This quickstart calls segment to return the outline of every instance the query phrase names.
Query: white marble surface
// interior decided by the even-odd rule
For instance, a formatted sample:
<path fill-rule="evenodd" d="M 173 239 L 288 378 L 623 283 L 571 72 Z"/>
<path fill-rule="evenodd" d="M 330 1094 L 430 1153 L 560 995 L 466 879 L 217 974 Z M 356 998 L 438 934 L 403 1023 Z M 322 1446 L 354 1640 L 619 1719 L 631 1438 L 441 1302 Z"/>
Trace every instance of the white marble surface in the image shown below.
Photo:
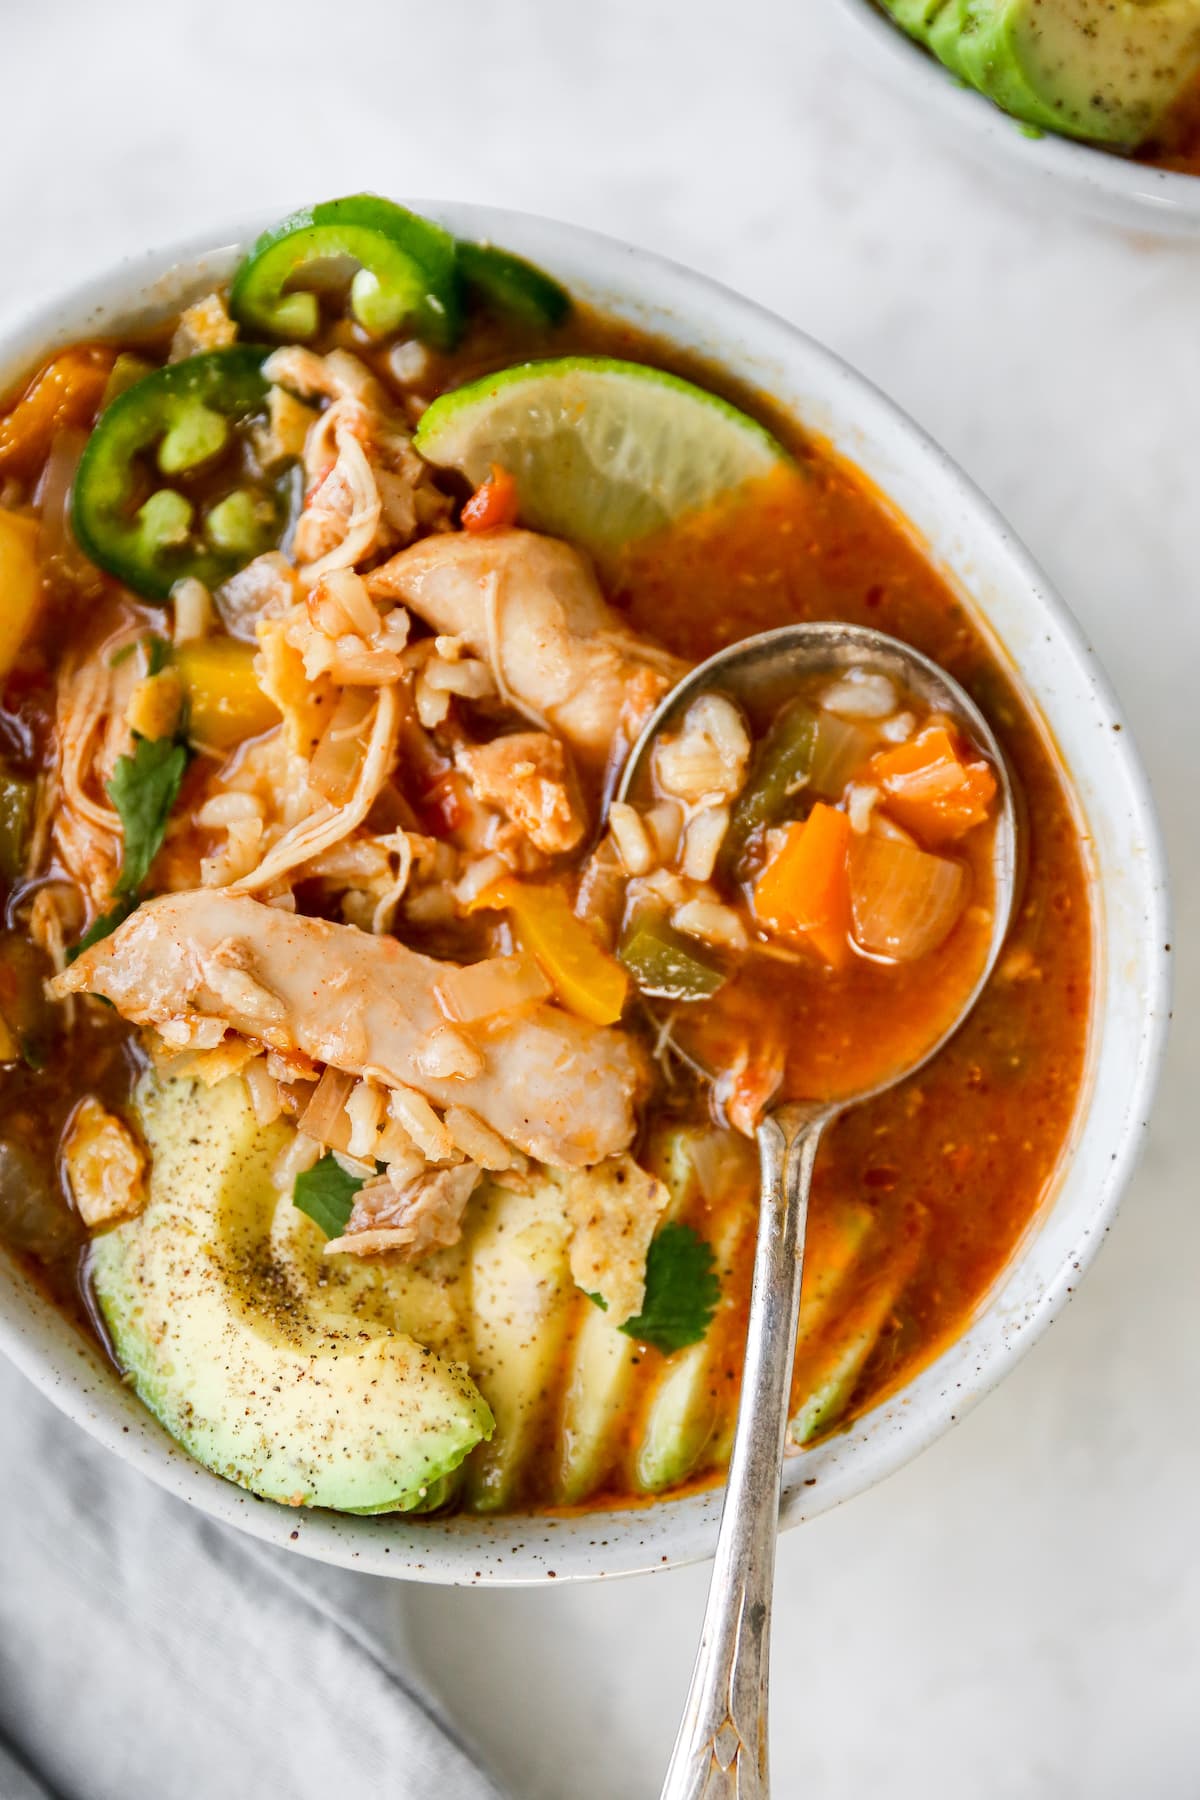
<path fill-rule="evenodd" d="M 1200 922 L 1200 852 L 1194 782 L 1200 755 L 1200 543 L 1196 497 L 1200 468 L 1200 248 L 1135 239 L 1044 209 L 951 154 L 897 99 L 852 65 L 826 0 L 565 5 L 558 0 L 250 4 L 71 0 L 21 7 L 0 7 L 4 100 L 0 115 L 0 315 L 126 250 L 248 212 L 360 188 L 477 198 L 583 221 L 703 268 L 798 321 L 878 381 L 934 433 L 993 496 L 1074 605 L 1118 684 L 1150 766 L 1172 846 L 1180 944 L 1176 1036 L 1152 1145 L 1109 1244 L 1071 1311 L 1006 1385 L 947 1440 L 879 1491 L 785 1539 L 780 1555 L 773 1747 L 779 1800 L 1117 1798 L 1183 1799 L 1200 1793 L 1200 1558 L 1197 1553 L 1200 1223 L 1193 1127 L 1200 961 L 1186 934 Z M 699 1570 L 598 1589 L 505 1594 L 395 1590 L 429 1676 L 524 1800 L 631 1800 L 654 1794 L 685 1686 L 706 1576 Z"/>

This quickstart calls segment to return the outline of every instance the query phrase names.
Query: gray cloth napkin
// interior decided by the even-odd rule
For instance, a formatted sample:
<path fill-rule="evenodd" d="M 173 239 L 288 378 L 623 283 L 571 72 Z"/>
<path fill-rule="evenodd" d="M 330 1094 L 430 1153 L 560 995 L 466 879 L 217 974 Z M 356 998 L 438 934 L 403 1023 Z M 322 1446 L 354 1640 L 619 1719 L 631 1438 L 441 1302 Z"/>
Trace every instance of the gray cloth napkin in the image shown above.
<path fill-rule="evenodd" d="M 227 1800 L 231 1793 L 271 1794 L 304 1800 L 498 1800 L 499 1793 L 420 1690 L 404 1655 L 403 1591 L 397 1584 L 309 1563 L 214 1525 L 99 1448 L 59 1414 L 8 1364 L 0 1362 L 0 1800 Z"/>

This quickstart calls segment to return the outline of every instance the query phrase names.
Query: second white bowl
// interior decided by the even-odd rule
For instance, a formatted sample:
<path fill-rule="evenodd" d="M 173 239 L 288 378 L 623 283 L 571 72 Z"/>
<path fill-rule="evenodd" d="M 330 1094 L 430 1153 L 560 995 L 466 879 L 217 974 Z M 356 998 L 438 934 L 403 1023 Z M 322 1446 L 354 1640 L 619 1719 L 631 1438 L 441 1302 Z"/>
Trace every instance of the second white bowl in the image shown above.
<path fill-rule="evenodd" d="M 1156 168 L 1063 137 L 1033 134 L 979 93 L 960 84 L 951 73 L 893 24 L 871 0 L 837 0 L 853 43 L 919 111 L 974 156 L 1023 182 L 1035 198 L 1058 200 L 1119 226 L 1171 235 L 1200 235 L 1200 177 Z"/>

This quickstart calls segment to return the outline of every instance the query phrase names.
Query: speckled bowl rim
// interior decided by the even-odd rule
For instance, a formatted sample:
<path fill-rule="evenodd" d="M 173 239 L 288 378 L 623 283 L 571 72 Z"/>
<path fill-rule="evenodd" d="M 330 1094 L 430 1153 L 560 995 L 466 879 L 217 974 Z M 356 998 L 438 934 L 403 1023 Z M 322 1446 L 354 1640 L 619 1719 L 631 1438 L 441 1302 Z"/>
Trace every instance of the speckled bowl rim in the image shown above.
<path fill-rule="evenodd" d="M 1050 134 L 1035 136 L 977 92 L 965 86 L 878 10 L 873 0 L 835 0 L 854 33 L 853 39 L 891 84 L 903 92 L 927 116 L 983 160 L 1000 167 L 1040 195 L 1049 192 L 1086 213 L 1135 230 L 1171 236 L 1200 235 L 1200 177 L 1140 164 L 1079 142 Z"/>
<path fill-rule="evenodd" d="M 1022 673 L 1074 777 L 1097 871 L 1098 975 L 1087 1099 L 1059 1182 L 1022 1247 L 968 1332 L 909 1384 L 839 1436 L 787 1462 L 780 1520 L 789 1528 L 865 1490 L 930 1445 L 1001 1379 L 1062 1308 L 1109 1227 L 1141 1142 L 1159 1066 L 1168 1006 L 1168 905 L 1162 848 L 1143 770 L 1108 683 L 1070 615 L 999 516 L 939 449 L 870 384 L 795 327 L 705 278 L 648 253 L 568 225 L 484 207 L 414 200 L 460 235 L 493 239 L 545 265 L 580 295 L 715 359 L 780 402 L 867 473 L 956 582 Z M 651 1571 L 707 1557 L 714 1545 L 721 1501 L 718 1488 L 624 1510 L 555 1517 L 349 1518 L 262 1502 L 203 1470 L 173 1445 L 93 1347 L 72 1330 L 7 1258 L 0 1257 L 0 1347 L 66 1415 L 127 1462 L 209 1516 L 305 1556 L 382 1575 L 449 1583 L 529 1584 Z M 161 311 L 226 275 L 260 223 L 147 253 L 43 306 L 0 338 L 0 387 L 9 385 L 55 343 Z"/>

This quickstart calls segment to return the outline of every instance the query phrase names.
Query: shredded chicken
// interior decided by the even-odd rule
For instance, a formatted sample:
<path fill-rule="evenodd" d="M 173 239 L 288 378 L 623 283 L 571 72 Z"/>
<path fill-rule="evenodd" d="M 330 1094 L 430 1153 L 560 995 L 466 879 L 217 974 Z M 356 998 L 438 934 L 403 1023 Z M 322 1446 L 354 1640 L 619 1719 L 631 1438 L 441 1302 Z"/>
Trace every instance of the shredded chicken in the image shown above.
<path fill-rule="evenodd" d="M 387 1173 L 370 1179 L 359 1191 L 344 1236 L 329 1241 L 325 1247 L 325 1255 L 344 1253 L 366 1256 L 394 1252 L 413 1262 L 437 1248 L 453 1246 L 460 1239 L 466 1206 L 484 1171 L 474 1163 L 466 1162 L 442 1169 L 431 1170 L 399 1187 Z"/>
<path fill-rule="evenodd" d="M 394 762 L 400 718 L 399 704 L 392 688 L 379 689 L 373 723 L 354 787 L 342 806 L 324 802 L 286 831 L 253 869 L 238 878 L 233 885 L 236 892 L 248 893 L 266 889 L 338 845 L 364 821 L 389 776 Z"/>
<path fill-rule="evenodd" d="M 617 1327 L 641 1313 L 645 1295 L 645 1264 L 650 1241 L 670 1195 L 664 1184 L 641 1169 L 627 1153 L 571 1177 L 567 1184 L 567 1212 L 572 1231 L 569 1255 L 573 1279 L 586 1293 L 598 1293 L 605 1301 L 610 1322 Z"/>
<path fill-rule="evenodd" d="M 93 1229 L 136 1214 L 146 1200 L 146 1157 L 127 1126 L 90 1095 L 79 1104 L 70 1122 L 63 1145 L 63 1165 L 71 1195 L 84 1223 Z"/>
<path fill-rule="evenodd" d="M 630 687 L 640 680 L 646 692 L 659 696 L 685 673 L 685 664 L 631 634 L 604 598 L 590 563 L 581 553 L 562 541 L 515 529 L 430 537 L 404 550 L 366 577 L 372 595 L 401 600 L 438 633 L 457 637 L 490 663 L 499 695 L 540 728 L 560 733 L 586 766 L 599 768 L 609 756 Z"/>
<path fill-rule="evenodd" d="M 43 866 L 48 837 L 65 870 L 89 902 L 92 911 L 103 911 L 110 902 L 121 859 L 122 828 L 119 816 L 107 798 L 105 787 L 119 758 L 133 748 L 128 715 L 132 698 L 144 675 L 144 659 L 134 649 L 145 628 L 125 629 L 88 654 L 67 658 L 58 677 L 52 765 L 40 785 L 34 868 Z"/>
<path fill-rule="evenodd" d="M 566 750 L 559 739 L 544 732 L 523 732 L 494 739 L 488 743 L 458 750 L 455 765 L 464 772 L 474 794 L 481 803 L 498 807 L 528 838 L 536 848 L 551 856 L 568 852 L 579 844 L 587 828 L 583 805 Z"/>
<path fill-rule="evenodd" d="M 87 950 L 51 984 L 56 996 L 88 991 L 101 994 L 134 1023 L 155 1026 L 167 1042 L 182 1048 L 212 1048 L 229 1028 L 285 1054 L 298 1050 L 313 1061 L 415 1093 L 443 1107 L 464 1106 L 508 1144 L 550 1165 L 582 1167 L 623 1151 L 634 1135 L 633 1104 L 645 1071 L 634 1045 L 617 1029 L 596 1027 L 551 1005 L 540 1005 L 472 1032 L 485 1064 L 474 1077 L 432 1078 L 421 1066 L 422 1051 L 435 1028 L 446 1022 L 435 993 L 449 965 L 417 954 L 393 940 L 269 906 L 247 896 L 200 890 L 147 902 L 113 934 Z"/>
<path fill-rule="evenodd" d="M 263 370 L 270 381 L 307 399 L 325 399 L 329 404 L 308 432 L 303 455 L 309 493 L 294 536 L 293 552 L 306 585 L 336 570 L 347 569 L 411 541 L 421 529 L 440 530 L 448 525 L 449 502 L 432 483 L 428 468 L 412 448 L 408 427 L 383 386 L 358 358 L 341 349 L 322 357 L 300 346 L 285 346 L 268 357 Z"/>

